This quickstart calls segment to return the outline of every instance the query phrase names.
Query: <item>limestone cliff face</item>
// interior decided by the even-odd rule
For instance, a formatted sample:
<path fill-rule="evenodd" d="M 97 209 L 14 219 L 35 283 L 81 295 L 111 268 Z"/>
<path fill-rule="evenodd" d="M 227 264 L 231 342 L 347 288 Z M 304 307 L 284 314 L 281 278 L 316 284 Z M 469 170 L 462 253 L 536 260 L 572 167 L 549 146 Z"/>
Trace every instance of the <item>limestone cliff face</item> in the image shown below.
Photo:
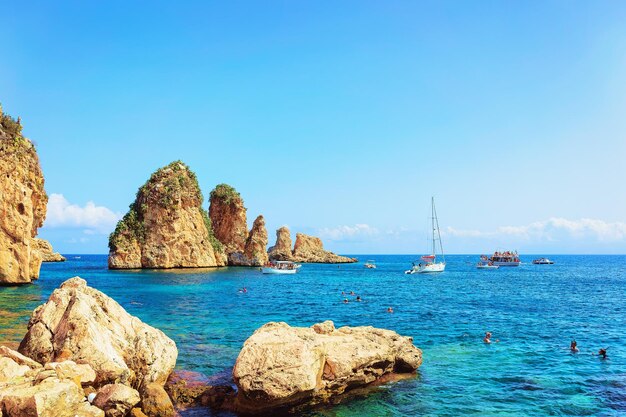
<path fill-rule="evenodd" d="M 31 246 L 34 251 L 37 251 L 43 262 L 61 262 L 66 261 L 66 258 L 61 255 L 53 250 L 52 246 L 47 240 L 36 238 L 31 242 Z"/>
<path fill-rule="evenodd" d="M 220 184 L 210 193 L 210 200 L 209 215 L 215 236 L 224 246 L 224 252 L 228 254 L 244 251 L 248 233 L 247 228 L 246 209 L 239 193 L 232 187 L 226 184 Z"/>
<path fill-rule="evenodd" d="M 269 249 L 268 253 L 270 260 L 281 261 L 293 261 L 292 246 L 292 242 L 291 238 L 290 231 L 287 226 L 283 226 L 276 231 L 276 244 Z"/>
<path fill-rule="evenodd" d="M 109 239 L 109 269 L 156 268 L 211 267 L 224 265 L 224 259 L 221 253 L 221 246 L 213 236 L 210 220 L 202 207 L 203 198 L 194 173 L 182 162 L 176 161 L 154 172 L 149 180 L 138 190 L 136 199 L 129 211 L 119 223 Z"/>
<path fill-rule="evenodd" d="M 0 284 L 19 284 L 30 283 L 32 279 L 38 278 L 41 264 L 41 257 L 32 247 L 32 240 L 36 236 L 38 228 L 42 226 L 46 214 L 47 196 L 44 190 L 44 179 L 34 145 L 27 139 L 21 135 L 21 123 L 3 113 L 0 106 Z"/>
<path fill-rule="evenodd" d="M 263 216 L 258 216 L 248 234 L 246 210 L 241 195 L 232 187 L 226 184 L 220 184 L 211 192 L 210 199 L 209 217 L 216 237 L 221 243 L 227 256 L 229 266 L 261 266 L 268 262 L 267 250 L 268 238 Z"/>

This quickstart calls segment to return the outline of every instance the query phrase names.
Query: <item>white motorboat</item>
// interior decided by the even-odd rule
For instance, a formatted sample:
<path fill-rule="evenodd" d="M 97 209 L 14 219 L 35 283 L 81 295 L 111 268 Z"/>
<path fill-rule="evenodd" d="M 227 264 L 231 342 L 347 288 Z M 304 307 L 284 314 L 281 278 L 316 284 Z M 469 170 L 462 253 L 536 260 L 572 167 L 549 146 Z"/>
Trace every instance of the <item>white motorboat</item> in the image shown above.
<path fill-rule="evenodd" d="M 547 258 L 540 258 L 532 261 L 533 264 L 545 265 L 548 264 L 553 264 L 555 263 Z"/>
<path fill-rule="evenodd" d="M 477 269 L 479 269 L 494 270 L 499 269 L 499 266 L 491 263 L 479 262 L 476 266 Z"/>
<path fill-rule="evenodd" d="M 446 266 L 437 215 L 434 200 L 434 196 L 431 200 L 431 216 L 432 238 L 432 250 L 430 255 L 422 256 L 418 264 L 414 262 L 410 270 L 405 271 L 406 274 L 425 273 L 432 273 L 443 272 Z M 437 257 L 436 253 L 437 245 L 438 241 L 440 252 L 441 262 L 437 262 Z"/>
<path fill-rule="evenodd" d="M 490 258 L 485 255 L 481 255 L 481 261 L 490 263 L 497 266 L 514 267 L 518 267 L 521 263 L 519 256 L 517 251 L 506 251 L 502 252 L 496 251 Z"/>
<path fill-rule="evenodd" d="M 301 266 L 290 261 L 277 261 L 273 262 L 262 268 L 262 274 L 295 274 Z"/>
<path fill-rule="evenodd" d="M 364 265 L 366 268 L 371 269 L 376 269 L 377 267 L 374 260 L 368 260 Z"/>

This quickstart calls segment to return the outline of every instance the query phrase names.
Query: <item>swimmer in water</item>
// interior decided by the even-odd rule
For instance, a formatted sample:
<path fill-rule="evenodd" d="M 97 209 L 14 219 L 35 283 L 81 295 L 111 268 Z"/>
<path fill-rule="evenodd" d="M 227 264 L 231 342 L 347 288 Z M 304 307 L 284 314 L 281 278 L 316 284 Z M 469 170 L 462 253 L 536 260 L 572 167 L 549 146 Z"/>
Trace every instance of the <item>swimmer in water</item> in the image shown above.
<path fill-rule="evenodd" d="M 343 301 L 343 303 L 348 303 L 349 301 L 346 297 Z"/>
<path fill-rule="evenodd" d="M 362 301 L 361 297 L 359 296 L 357 296 L 356 299 L 357 303 L 358 302 Z"/>
<path fill-rule="evenodd" d="M 392 307 L 388 307 L 387 312 L 389 313 L 393 313 L 394 311 Z"/>
<path fill-rule="evenodd" d="M 492 335 L 491 332 L 486 332 L 484 339 L 483 338 L 484 343 L 491 344 L 491 339 Z"/>
<path fill-rule="evenodd" d="M 607 353 L 607 349 L 609 348 L 601 348 L 600 350 L 599 348 L 598 354 L 602 359 L 606 359 L 608 358 Z"/>
<path fill-rule="evenodd" d="M 352 296 L 356 295 L 354 291 L 350 291 L 350 295 Z"/>
<path fill-rule="evenodd" d="M 577 353 L 579 352 L 579 348 L 577 346 L 577 342 L 574 340 L 572 340 L 570 344 L 570 349 L 571 353 Z"/>

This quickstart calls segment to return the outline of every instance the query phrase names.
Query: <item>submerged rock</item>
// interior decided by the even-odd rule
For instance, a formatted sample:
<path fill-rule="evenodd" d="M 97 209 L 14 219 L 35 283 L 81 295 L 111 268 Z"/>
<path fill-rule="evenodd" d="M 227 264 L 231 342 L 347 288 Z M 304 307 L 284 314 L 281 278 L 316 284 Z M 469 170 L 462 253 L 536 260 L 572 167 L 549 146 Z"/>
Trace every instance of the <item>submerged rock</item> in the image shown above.
<path fill-rule="evenodd" d="M 34 238 L 32 242 L 32 246 L 33 250 L 37 251 L 43 262 L 63 262 L 67 259 L 57 252 L 54 252 L 51 244 L 46 240 L 38 238 Z"/>
<path fill-rule="evenodd" d="M 35 145 L 21 134 L 22 127 L 20 122 L 3 113 L 0 106 L 0 285 L 24 284 L 38 278 L 41 264 L 41 258 L 38 252 L 33 249 L 33 239 L 42 225 L 46 214 L 47 196 L 44 190 L 44 180 Z"/>
<path fill-rule="evenodd" d="M 401 336 L 392 331 L 370 327 L 343 327 L 336 330 L 332 322 L 328 321 L 309 328 L 290 327 L 287 323 L 268 323 L 260 328 L 246 341 L 233 369 L 233 378 L 239 389 L 235 403 L 235 410 L 246 413 L 265 413 L 273 410 L 293 407 L 302 404 L 312 404 L 324 402 L 347 391 L 370 384 L 391 373 L 413 373 L 422 363 L 422 351 L 413 345 L 412 338 Z"/>
<path fill-rule="evenodd" d="M 70 360 L 82 364 L 88 364 L 95 372 L 94 386 L 98 387 L 107 384 L 123 384 L 138 390 L 143 399 L 147 401 L 153 390 L 152 384 L 163 386 L 176 363 L 177 351 L 176 344 L 162 332 L 144 323 L 136 317 L 130 315 L 115 301 L 98 290 L 87 286 L 85 280 L 75 277 L 64 282 L 58 289 L 54 290 L 47 302 L 35 309 L 28 325 L 28 332 L 20 344 L 19 352 L 40 363 L 59 362 Z M 80 373 L 80 383 L 84 382 L 82 378 L 90 379 L 87 369 Z M 58 372 L 59 365 L 54 366 Z"/>
<path fill-rule="evenodd" d="M 221 247 L 213 235 L 210 222 L 206 212 L 202 207 L 203 198 L 195 175 L 186 165 L 177 160 L 153 173 L 149 180 L 138 190 L 136 200 L 130 207 L 129 211 L 119 223 L 109 239 L 109 269 L 156 268 L 211 267 L 224 265 L 224 260 L 220 253 Z"/>

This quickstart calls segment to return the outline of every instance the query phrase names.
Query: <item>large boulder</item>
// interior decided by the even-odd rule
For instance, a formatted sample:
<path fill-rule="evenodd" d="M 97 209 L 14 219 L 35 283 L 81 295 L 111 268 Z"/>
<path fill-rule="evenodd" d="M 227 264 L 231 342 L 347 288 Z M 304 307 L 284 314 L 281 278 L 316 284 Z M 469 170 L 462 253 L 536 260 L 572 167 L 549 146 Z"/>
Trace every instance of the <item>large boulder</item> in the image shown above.
<path fill-rule="evenodd" d="M 163 386 L 176 363 L 177 351 L 176 344 L 162 332 L 144 323 L 136 317 L 130 315 L 115 301 L 98 290 L 87 286 L 86 281 L 78 277 L 73 277 L 65 282 L 53 292 L 46 303 L 36 308 L 28 324 L 28 330 L 19 347 L 19 352 L 40 363 L 59 362 L 70 360 L 80 364 L 89 364 L 95 372 L 94 386 L 121 383 L 138 390 L 143 398 L 146 387 L 153 383 Z"/>
<path fill-rule="evenodd" d="M 0 106 L 0 285 L 9 285 L 30 283 L 34 279 L 38 278 L 41 264 L 41 257 L 37 251 L 33 250 L 33 239 L 42 225 L 46 215 L 47 197 L 44 188 L 44 180 L 35 145 L 21 134 L 22 127 L 20 122 L 5 114 Z"/>
<path fill-rule="evenodd" d="M 105 412 L 106 417 L 124 417 L 129 413 L 132 408 L 140 402 L 140 397 L 138 392 L 132 388 L 122 384 L 107 384 L 99 389 L 93 401 L 93 404 Z"/>
<path fill-rule="evenodd" d="M 356 259 L 337 255 L 332 252 L 324 250 L 322 241 L 317 237 L 310 236 L 302 233 L 296 233 L 296 240 L 293 251 L 293 257 L 296 262 L 311 263 L 349 263 L 356 262 Z"/>
<path fill-rule="evenodd" d="M 88 403 L 81 385 L 83 375 L 95 375 L 89 365 L 78 365 L 70 361 L 46 365 L 46 367 L 21 354 L 1 345 L 0 350 L 0 415 L 7 417 L 49 417 L 53 416 L 66 417 L 104 417 L 104 412 Z"/>
<path fill-rule="evenodd" d="M 386 375 L 397 373 L 413 373 L 422 363 L 422 351 L 414 346 L 410 337 L 401 336 L 393 331 L 368 327 L 343 327 L 336 330 L 332 322 L 328 321 L 308 328 L 291 327 L 285 323 L 268 323 L 257 330 L 244 344 L 233 370 L 233 378 L 239 389 L 235 403 L 235 409 L 247 413 L 263 413 L 273 410 L 292 407 L 303 403 L 312 404 L 326 401 L 349 390 L 371 384 Z"/>
<path fill-rule="evenodd" d="M 43 262 L 63 262 L 67 259 L 57 252 L 54 252 L 51 244 L 47 241 L 43 239 L 38 238 L 34 238 L 32 242 L 32 246 L 33 250 L 37 251 Z"/>
<path fill-rule="evenodd" d="M 269 259 L 273 261 L 293 261 L 292 247 L 292 243 L 290 231 L 287 226 L 283 226 L 276 230 L 276 242 L 274 246 L 270 247 L 268 251 Z"/>
<path fill-rule="evenodd" d="M 220 253 L 221 247 L 213 235 L 211 224 L 206 212 L 202 207 L 203 198 L 195 175 L 182 161 L 176 161 L 154 172 L 149 180 L 138 190 L 136 198 L 129 211 L 117 225 L 109 240 L 109 269 L 211 267 L 224 265 L 224 260 Z"/>

